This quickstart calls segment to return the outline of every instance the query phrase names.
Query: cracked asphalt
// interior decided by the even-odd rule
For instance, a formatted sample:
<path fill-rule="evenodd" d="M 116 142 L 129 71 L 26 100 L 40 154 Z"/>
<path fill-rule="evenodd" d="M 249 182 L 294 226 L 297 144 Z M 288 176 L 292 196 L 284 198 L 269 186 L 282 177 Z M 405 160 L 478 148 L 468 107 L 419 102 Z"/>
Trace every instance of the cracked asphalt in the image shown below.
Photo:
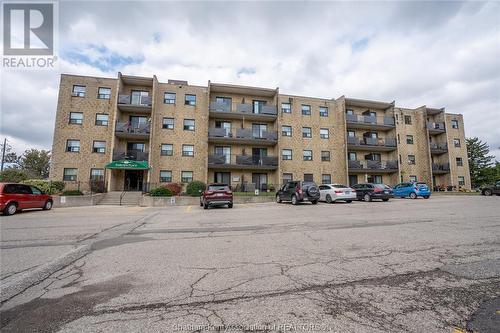
<path fill-rule="evenodd" d="M 266 332 L 308 331 L 313 332 L 451 332 L 455 329 L 478 332 L 498 332 L 500 319 L 500 198 L 475 196 L 437 196 L 427 200 L 394 199 L 389 202 L 304 205 L 295 206 L 276 203 L 237 205 L 232 209 L 213 209 L 206 211 L 197 206 L 153 208 L 98 206 L 23 213 L 10 217 L 1 217 L 1 283 L 11 294 L 3 293 L 0 314 L 2 332 Z M 47 273 L 34 282 L 29 279 L 42 268 Z M 83 248 L 79 256 L 68 256 L 68 252 Z M 23 280 L 23 288 L 14 288 Z"/>

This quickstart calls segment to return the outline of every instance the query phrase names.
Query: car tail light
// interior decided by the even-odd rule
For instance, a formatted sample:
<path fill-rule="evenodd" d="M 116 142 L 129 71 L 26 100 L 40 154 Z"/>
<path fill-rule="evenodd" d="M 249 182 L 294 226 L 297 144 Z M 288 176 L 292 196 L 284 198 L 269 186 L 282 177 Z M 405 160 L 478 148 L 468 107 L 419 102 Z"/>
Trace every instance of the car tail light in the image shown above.
<path fill-rule="evenodd" d="M 211 195 L 215 193 L 212 191 L 208 191 L 207 190 L 206 195 Z"/>
<path fill-rule="evenodd" d="M 374 189 L 374 192 L 379 193 L 377 192 L 382 192 L 383 190 L 382 189 L 377 187 L 377 188 Z"/>
<path fill-rule="evenodd" d="M 335 190 L 334 192 L 337 194 L 343 193 L 343 191 L 341 190 Z"/>
<path fill-rule="evenodd" d="M 229 195 L 233 193 L 232 192 L 231 190 L 228 190 L 224 192 Z"/>
<path fill-rule="evenodd" d="M 302 194 L 302 190 L 300 186 L 297 187 L 297 192 L 300 194 Z"/>

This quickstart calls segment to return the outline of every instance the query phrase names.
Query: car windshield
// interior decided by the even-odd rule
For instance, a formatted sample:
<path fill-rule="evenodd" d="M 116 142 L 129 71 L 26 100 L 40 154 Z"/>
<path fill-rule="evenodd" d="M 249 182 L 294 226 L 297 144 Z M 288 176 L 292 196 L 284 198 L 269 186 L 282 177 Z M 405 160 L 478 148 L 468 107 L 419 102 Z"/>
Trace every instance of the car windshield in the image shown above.
<path fill-rule="evenodd" d="M 229 189 L 228 185 L 209 185 L 208 190 L 211 191 L 225 191 L 229 190 Z"/>
<path fill-rule="evenodd" d="M 347 188 L 347 186 L 342 184 L 333 184 L 332 187 L 337 188 Z"/>
<path fill-rule="evenodd" d="M 419 187 L 427 187 L 427 184 L 422 182 L 419 182 L 415 184 Z"/>

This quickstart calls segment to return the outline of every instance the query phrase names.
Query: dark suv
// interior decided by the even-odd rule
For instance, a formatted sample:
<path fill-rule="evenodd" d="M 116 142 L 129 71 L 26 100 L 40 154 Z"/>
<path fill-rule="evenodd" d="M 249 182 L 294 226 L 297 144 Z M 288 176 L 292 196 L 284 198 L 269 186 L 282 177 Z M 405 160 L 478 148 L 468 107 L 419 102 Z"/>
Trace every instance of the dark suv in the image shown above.
<path fill-rule="evenodd" d="M 233 194 L 231 189 L 228 184 L 220 183 L 213 183 L 208 185 L 206 190 L 202 194 L 200 198 L 200 204 L 204 209 L 208 209 L 209 207 L 216 206 L 220 206 L 227 205 L 228 209 L 233 207 Z"/>
<path fill-rule="evenodd" d="M 356 189 L 357 200 L 363 200 L 368 202 L 374 199 L 380 199 L 383 201 L 388 201 L 389 199 L 394 197 L 392 188 L 384 184 L 363 183 L 365 184 L 357 184 L 350 187 Z"/>
<path fill-rule="evenodd" d="M 309 201 L 313 204 L 317 204 L 320 198 L 320 194 L 318 186 L 314 182 L 296 181 L 289 181 L 282 186 L 278 191 L 276 195 L 276 202 L 280 203 L 283 201 L 291 201 L 292 205 L 296 205 L 300 202 Z"/>
<path fill-rule="evenodd" d="M 499 180 L 494 184 L 486 185 L 482 187 L 481 188 L 481 194 L 486 196 L 490 196 L 494 194 L 499 195 L 500 195 L 500 180 Z"/>

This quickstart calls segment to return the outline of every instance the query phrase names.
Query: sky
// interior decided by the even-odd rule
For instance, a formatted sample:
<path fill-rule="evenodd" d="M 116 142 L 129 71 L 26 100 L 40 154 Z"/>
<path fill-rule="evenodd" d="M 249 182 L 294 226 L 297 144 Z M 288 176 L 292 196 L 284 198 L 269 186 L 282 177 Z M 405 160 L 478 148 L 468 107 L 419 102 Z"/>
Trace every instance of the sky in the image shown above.
<path fill-rule="evenodd" d="M 1 93 L 0 138 L 6 138 L 19 154 L 27 148 L 51 149 L 60 73 L 116 77 L 118 70 L 126 75 L 155 76 L 162 82 L 172 79 L 186 80 L 191 84 L 206 85 L 207 81 L 278 88 L 282 93 L 329 98 L 348 97 L 397 102 L 395 106 L 413 108 L 424 105 L 437 108 L 445 107 L 447 112 L 464 114 L 466 137 L 476 136 L 490 144 L 491 153 L 500 161 L 500 2 L 231 2 L 209 2 L 91 1 L 81 2 L 60 1 L 59 6 L 59 45 L 58 70 L 32 71 L 2 70 L 0 86 Z"/>

